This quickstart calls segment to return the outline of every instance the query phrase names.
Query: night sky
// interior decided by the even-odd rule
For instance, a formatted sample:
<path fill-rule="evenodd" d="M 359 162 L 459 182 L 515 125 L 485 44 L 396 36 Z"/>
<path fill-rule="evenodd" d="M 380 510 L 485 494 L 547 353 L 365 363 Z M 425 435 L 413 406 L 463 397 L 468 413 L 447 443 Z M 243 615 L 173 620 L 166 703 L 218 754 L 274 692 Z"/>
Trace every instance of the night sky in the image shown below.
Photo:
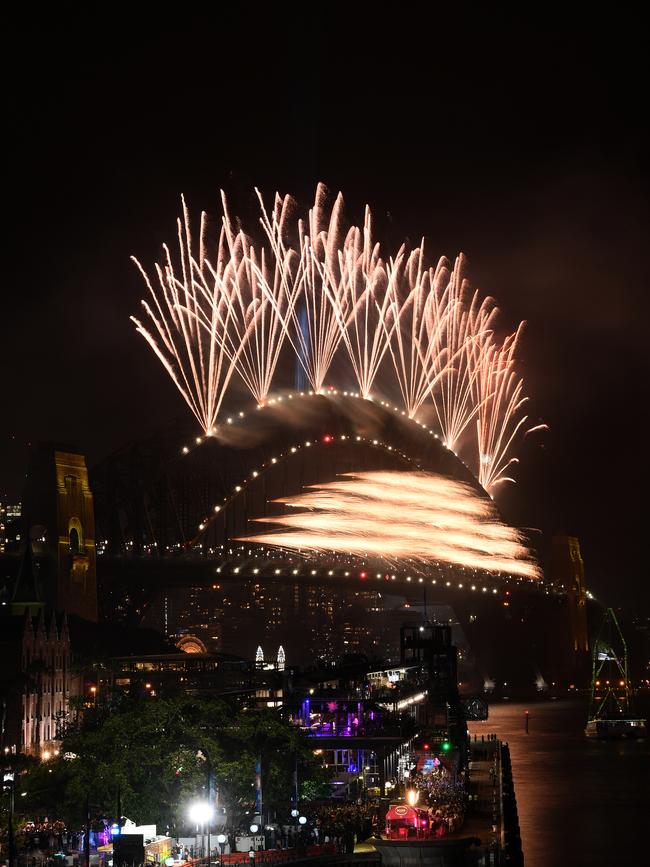
<path fill-rule="evenodd" d="M 360 220 L 366 201 L 376 214 L 379 232 L 391 245 L 425 236 L 431 255 L 467 253 L 472 282 L 499 300 L 504 328 L 528 320 L 520 355 L 533 419 L 548 422 L 550 432 L 529 438 L 520 451 L 519 483 L 500 500 L 505 515 L 522 526 L 573 532 L 581 538 L 589 585 L 604 602 L 637 606 L 650 601 L 647 558 L 647 427 L 643 418 L 648 393 L 647 180 L 647 42 L 640 22 L 590 19 L 562 30 L 509 18 L 491 10 L 468 21 L 426 21 L 416 16 L 353 23 L 321 8 L 284 21 L 279 7 L 258 21 L 253 7 L 214 22 L 197 20 L 172 33 L 94 18 L 49 30 L 17 29 L 4 39 L 5 207 L 9 227 L 0 334 L 2 383 L 0 490 L 18 496 L 30 442 L 55 439 L 77 443 L 93 462 L 187 411 L 172 385 L 127 318 L 137 311 L 144 289 L 128 255 L 152 262 L 163 239 L 172 241 L 181 191 L 194 211 L 218 211 L 218 190 L 223 186 L 240 213 L 251 209 L 253 186 L 292 193 L 307 207 L 317 180 L 344 194 L 349 217 Z"/>

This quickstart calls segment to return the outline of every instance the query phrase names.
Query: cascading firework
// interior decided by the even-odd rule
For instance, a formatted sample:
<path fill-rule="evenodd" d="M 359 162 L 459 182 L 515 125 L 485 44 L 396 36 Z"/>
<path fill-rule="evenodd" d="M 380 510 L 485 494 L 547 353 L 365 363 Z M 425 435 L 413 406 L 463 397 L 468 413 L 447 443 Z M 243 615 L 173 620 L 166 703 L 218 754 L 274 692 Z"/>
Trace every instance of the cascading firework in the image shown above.
<path fill-rule="evenodd" d="M 469 485 L 433 473 L 415 472 L 368 472 L 343 474 L 338 480 L 318 486 L 309 486 L 303 493 L 274 501 L 292 510 L 287 514 L 256 519 L 260 523 L 280 526 L 279 530 L 251 535 L 238 541 L 297 550 L 321 552 L 334 551 L 361 557 L 378 557 L 399 565 L 439 562 L 484 572 L 503 573 L 534 579 L 539 578 L 539 571 L 517 530 L 504 524 L 489 499 L 478 495 Z"/>
<path fill-rule="evenodd" d="M 337 352 L 343 346 L 361 397 L 372 400 L 374 387 L 388 384 L 393 376 L 401 395 L 405 414 L 412 418 L 433 411 L 445 446 L 466 456 L 486 491 L 507 480 L 506 470 L 516 459 L 510 454 L 525 429 L 523 382 L 513 367 L 520 328 L 500 342 L 494 333 L 498 311 L 494 301 L 471 291 L 463 274 L 465 258 L 460 254 L 453 267 L 442 257 L 435 268 L 426 265 L 423 243 L 409 252 L 403 245 L 394 255 L 384 255 L 373 237 L 371 209 L 366 208 L 363 225 L 346 227 L 341 193 L 330 208 L 324 186 L 318 185 L 314 204 L 304 221 L 291 197 L 277 194 L 270 212 L 257 190 L 260 207 L 260 237 L 248 236 L 230 215 L 223 193 L 220 236 L 211 243 L 205 212 L 201 215 L 198 250 L 196 254 L 185 200 L 177 227 L 177 256 L 164 244 L 162 264 L 155 264 L 155 280 L 135 258 L 151 298 L 142 302 L 147 320 L 131 318 L 172 379 L 207 436 L 216 433 L 223 398 L 236 372 L 260 406 L 266 402 L 284 345 L 291 346 L 314 392 L 322 392 Z"/>

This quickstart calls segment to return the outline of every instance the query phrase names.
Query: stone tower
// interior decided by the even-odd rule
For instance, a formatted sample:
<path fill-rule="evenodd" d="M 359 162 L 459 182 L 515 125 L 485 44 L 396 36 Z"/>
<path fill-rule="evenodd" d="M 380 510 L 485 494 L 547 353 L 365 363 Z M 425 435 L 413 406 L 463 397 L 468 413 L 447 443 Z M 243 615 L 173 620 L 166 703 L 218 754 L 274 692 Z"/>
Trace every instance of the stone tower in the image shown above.
<path fill-rule="evenodd" d="M 88 472 L 83 454 L 73 449 L 43 444 L 35 451 L 30 464 L 25 492 L 24 513 L 27 531 L 33 542 L 34 554 L 45 560 L 46 572 L 43 582 L 45 601 L 51 609 L 78 616 L 91 621 L 97 621 L 98 613 L 93 496 L 89 485 Z"/>
<path fill-rule="evenodd" d="M 589 642 L 586 604 L 587 600 L 584 567 L 578 538 L 562 533 L 553 536 L 551 551 L 551 579 L 556 586 L 566 592 L 568 605 L 570 640 L 574 663 L 580 666 L 580 659 L 589 653 Z"/>

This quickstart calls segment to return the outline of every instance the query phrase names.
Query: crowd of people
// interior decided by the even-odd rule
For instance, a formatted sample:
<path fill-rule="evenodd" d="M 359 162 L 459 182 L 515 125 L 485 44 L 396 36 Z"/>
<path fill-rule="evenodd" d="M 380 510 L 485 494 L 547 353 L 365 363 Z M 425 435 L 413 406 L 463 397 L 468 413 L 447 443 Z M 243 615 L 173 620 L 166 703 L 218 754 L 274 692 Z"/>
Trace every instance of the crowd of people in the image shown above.
<path fill-rule="evenodd" d="M 313 809 L 314 826 L 323 842 L 331 842 L 335 844 L 340 852 L 348 854 L 353 852 L 355 843 L 364 840 L 381 831 L 379 802 L 370 801 L 362 803 L 336 804 L 327 804 Z"/>
<path fill-rule="evenodd" d="M 328 802 L 313 805 L 308 811 L 309 823 L 304 825 L 279 823 L 264 829 L 264 850 L 303 849 L 326 846 L 346 855 L 354 852 L 356 843 L 385 833 L 386 802 L 375 799 L 348 803 Z M 454 832 L 463 824 L 466 808 L 466 788 L 464 780 L 440 765 L 433 772 L 413 774 L 408 783 L 410 789 L 415 790 L 417 807 L 428 814 L 428 834 L 439 836 Z M 22 828 L 24 849 L 41 863 L 46 862 L 53 852 L 83 850 L 83 833 L 70 833 L 61 822 L 30 823 Z M 224 829 L 228 838 L 226 852 L 235 852 L 237 848 L 235 830 Z M 200 855 L 189 850 L 181 852 L 177 848 L 173 855 L 191 859 Z"/>
<path fill-rule="evenodd" d="M 442 767 L 428 775 L 418 774 L 411 781 L 411 785 L 419 795 L 418 806 L 428 812 L 432 831 L 438 836 L 453 832 L 462 826 L 465 816 L 467 804 L 467 789 L 463 779 L 455 779 L 453 775 Z"/>

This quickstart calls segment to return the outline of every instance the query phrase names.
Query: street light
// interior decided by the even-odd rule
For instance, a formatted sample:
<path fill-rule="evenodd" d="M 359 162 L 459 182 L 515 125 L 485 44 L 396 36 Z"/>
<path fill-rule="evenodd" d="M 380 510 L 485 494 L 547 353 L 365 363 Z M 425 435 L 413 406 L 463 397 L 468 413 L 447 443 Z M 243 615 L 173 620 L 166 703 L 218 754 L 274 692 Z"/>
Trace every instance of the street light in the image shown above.
<path fill-rule="evenodd" d="M 211 804 L 205 801 L 197 801 L 189 806 L 188 815 L 191 822 L 203 828 L 207 825 L 208 848 L 208 861 L 210 858 L 210 822 L 214 815 L 214 809 Z M 203 838 L 206 830 L 202 830 L 202 838 Z M 202 841 L 202 855 L 204 839 Z"/>
<path fill-rule="evenodd" d="M 222 833 L 217 836 L 217 841 L 220 847 L 221 855 L 220 863 L 223 864 L 223 858 L 225 847 L 227 840 L 227 836 Z"/>
<path fill-rule="evenodd" d="M 291 811 L 291 815 L 293 818 L 297 818 L 299 815 L 299 811 L 296 809 L 292 809 Z"/>
<path fill-rule="evenodd" d="M 256 823 L 250 825 L 250 832 L 253 834 L 257 834 L 259 827 Z"/>
<path fill-rule="evenodd" d="M 307 818 L 304 816 L 300 816 L 298 820 L 299 824 L 303 826 L 307 823 Z"/>
<path fill-rule="evenodd" d="M 8 863 L 9 867 L 14 867 L 15 863 L 15 857 L 14 818 L 15 775 L 13 771 L 6 771 L 3 776 L 4 783 L 9 792 L 9 806 L 8 829 Z"/>

